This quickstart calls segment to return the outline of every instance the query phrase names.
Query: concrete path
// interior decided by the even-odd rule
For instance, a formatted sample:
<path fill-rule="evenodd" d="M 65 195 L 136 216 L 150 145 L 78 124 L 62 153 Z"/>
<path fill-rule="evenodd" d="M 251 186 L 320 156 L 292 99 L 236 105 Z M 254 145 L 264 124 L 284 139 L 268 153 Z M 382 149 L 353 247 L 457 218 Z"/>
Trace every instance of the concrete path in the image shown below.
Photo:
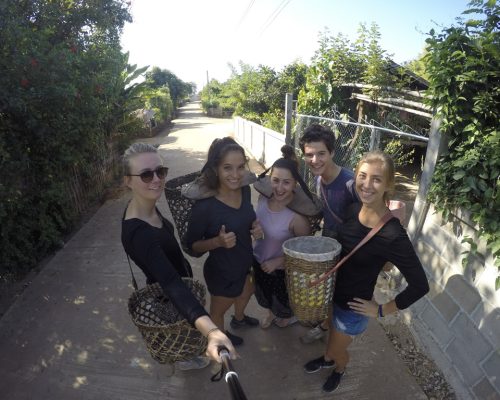
<path fill-rule="evenodd" d="M 139 333 L 127 314 L 127 300 L 132 291 L 127 260 L 120 242 L 120 219 L 130 194 L 124 191 L 118 198 L 108 200 L 53 258 L 0 320 L 0 398 L 11 400 L 83 400 L 230 399 L 228 387 L 224 381 L 212 383 L 209 378 L 217 369 L 215 363 L 203 370 L 182 372 L 157 363 L 150 358 Z M 302 345 L 298 339 L 307 329 L 298 325 L 283 329 L 273 327 L 266 331 L 256 328 L 238 332 L 246 341 L 239 349 L 241 359 L 234 363 L 248 399 L 320 399 L 327 398 L 358 399 L 427 399 L 410 375 L 377 322 L 372 320 L 368 330 L 351 346 L 351 362 L 339 389 L 331 395 L 321 394 L 321 387 L 329 372 L 325 370 L 310 375 L 303 372 L 302 364 L 322 354 L 324 344 Z M 160 145 L 172 178 L 201 169 L 211 140 L 233 133 L 232 120 L 203 117 L 198 103 L 191 103 L 182 109 L 171 131 L 146 140 Z M 264 313 L 252 298 L 247 314 L 262 317 Z M 202 279 L 202 259 L 192 259 L 196 277 Z M 165 216 L 171 218 L 166 202 L 163 198 L 160 207 Z M 253 161 L 251 167 L 259 168 Z"/>

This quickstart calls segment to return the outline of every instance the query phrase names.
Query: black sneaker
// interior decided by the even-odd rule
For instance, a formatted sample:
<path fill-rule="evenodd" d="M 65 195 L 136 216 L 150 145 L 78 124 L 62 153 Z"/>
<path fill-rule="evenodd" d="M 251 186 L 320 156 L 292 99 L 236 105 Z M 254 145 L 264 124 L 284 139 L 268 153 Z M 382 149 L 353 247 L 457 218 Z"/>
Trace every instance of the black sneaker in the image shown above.
<path fill-rule="evenodd" d="M 242 327 L 249 326 L 258 326 L 259 324 L 259 320 L 255 318 L 244 315 L 243 319 L 241 320 L 237 320 L 233 314 L 231 321 L 230 322 L 230 326 L 234 329 L 238 329 Z"/>
<path fill-rule="evenodd" d="M 327 379 L 322 388 L 323 391 L 329 393 L 334 391 L 337 389 L 344 374 L 344 372 L 341 372 L 333 371 Z"/>
<path fill-rule="evenodd" d="M 243 344 L 244 342 L 243 338 L 240 337 L 233 334 L 228 331 L 225 332 L 226 335 L 230 340 L 232 342 L 233 346 L 238 346 Z"/>
<path fill-rule="evenodd" d="M 313 373 L 318 371 L 323 368 L 325 369 L 329 368 L 333 368 L 335 366 L 335 362 L 333 360 L 329 361 L 325 361 L 324 356 L 322 356 L 318 358 L 310 361 L 304 365 L 304 369 L 306 373 Z"/>

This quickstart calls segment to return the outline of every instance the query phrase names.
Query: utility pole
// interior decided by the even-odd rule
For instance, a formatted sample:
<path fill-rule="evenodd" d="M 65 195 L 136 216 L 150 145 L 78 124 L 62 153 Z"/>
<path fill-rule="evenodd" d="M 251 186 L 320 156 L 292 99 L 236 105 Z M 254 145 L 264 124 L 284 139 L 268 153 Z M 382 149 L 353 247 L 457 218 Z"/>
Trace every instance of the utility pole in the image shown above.
<path fill-rule="evenodd" d="M 292 138 L 291 134 L 292 128 L 293 96 L 294 95 L 290 93 L 286 93 L 285 104 L 285 143 L 289 145 L 293 144 L 292 143 Z"/>

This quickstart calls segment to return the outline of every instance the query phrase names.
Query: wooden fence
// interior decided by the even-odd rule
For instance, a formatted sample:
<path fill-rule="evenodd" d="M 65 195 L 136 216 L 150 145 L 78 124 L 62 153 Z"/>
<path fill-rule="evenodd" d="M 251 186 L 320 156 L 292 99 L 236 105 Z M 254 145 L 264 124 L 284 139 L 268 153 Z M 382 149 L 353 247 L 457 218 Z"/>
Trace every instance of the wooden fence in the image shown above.
<path fill-rule="evenodd" d="M 110 142 L 103 146 L 100 152 L 95 155 L 95 162 L 88 166 L 85 166 L 85 170 L 80 166 L 73 166 L 70 179 L 65 183 L 67 195 L 71 200 L 72 211 L 74 215 L 80 215 L 94 203 L 101 200 L 105 192 L 120 173 L 120 156 L 116 143 Z"/>

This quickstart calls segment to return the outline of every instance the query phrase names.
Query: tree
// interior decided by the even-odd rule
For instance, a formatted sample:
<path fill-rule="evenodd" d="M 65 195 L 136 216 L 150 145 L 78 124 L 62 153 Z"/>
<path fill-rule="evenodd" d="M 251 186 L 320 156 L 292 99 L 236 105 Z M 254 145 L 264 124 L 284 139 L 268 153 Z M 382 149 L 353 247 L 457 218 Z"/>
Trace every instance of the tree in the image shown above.
<path fill-rule="evenodd" d="M 0 2 L 2 45 L 0 49 L 0 247 L 2 251 L 0 271 L 12 273 L 28 268 L 60 243 L 62 236 L 75 220 L 65 186 L 75 168 L 79 168 L 86 179 L 91 180 L 86 166 L 91 165 L 98 159 L 112 130 L 109 124 L 110 113 L 119 96 L 118 83 L 126 66 L 126 59 L 121 52 L 119 37 L 124 23 L 131 20 L 127 3 L 120 0 L 57 1 L 39 0 Z"/>
<path fill-rule="evenodd" d="M 411 71 L 415 73 L 417 75 L 427 80 L 429 80 L 429 76 L 427 72 L 426 67 L 425 58 L 428 52 L 426 47 L 420 55 L 419 53 L 418 57 L 405 63 L 403 63 L 403 66 L 407 68 Z"/>
<path fill-rule="evenodd" d="M 373 87 L 363 91 L 368 94 L 375 100 L 385 93 L 384 88 L 396 85 L 396 77 L 390 73 L 389 62 L 389 57 L 381 47 L 379 43 L 381 37 L 378 25 L 374 22 L 368 30 L 364 24 L 360 24 L 358 41 L 360 53 L 363 55 L 365 67 L 362 76 L 362 82 Z"/>
<path fill-rule="evenodd" d="M 126 64 L 125 68 L 115 81 L 114 94 L 115 101 L 109 105 L 109 113 L 107 113 L 106 132 L 115 132 L 135 134 L 135 130 L 141 130 L 142 121 L 137 118 L 135 111 L 144 108 L 144 101 L 146 97 L 147 87 L 145 81 L 139 82 L 133 82 L 139 77 L 144 74 L 148 67 L 137 68 L 137 65 L 132 65 L 128 64 L 128 59 L 129 55 L 127 52 L 124 56 Z"/>
<path fill-rule="evenodd" d="M 157 67 L 153 67 L 153 69 L 146 73 L 146 81 L 148 86 L 154 89 L 157 89 L 166 86 L 169 90 L 170 96 L 173 102 L 175 108 L 177 108 L 181 103 L 185 99 L 193 92 L 193 88 L 192 84 L 184 82 L 173 73 L 171 71 Z"/>
<path fill-rule="evenodd" d="M 298 107 L 301 112 L 313 115 L 326 115 L 331 111 L 332 107 L 345 104 L 344 100 L 348 95 L 347 91 L 340 86 L 345 83 L 354 82 L 359 82 L 366 68 L 362 53 L 359 46 L 351 43 L 344 35 L 340 34 L 334 37 L 329 35 L 327 31 L 320 33 L 319 44 L 319 48 L 316 52 L 312 60 L 312 64 L 307 71 L 305 88 L 300 91 L 298 102 Z"/>

